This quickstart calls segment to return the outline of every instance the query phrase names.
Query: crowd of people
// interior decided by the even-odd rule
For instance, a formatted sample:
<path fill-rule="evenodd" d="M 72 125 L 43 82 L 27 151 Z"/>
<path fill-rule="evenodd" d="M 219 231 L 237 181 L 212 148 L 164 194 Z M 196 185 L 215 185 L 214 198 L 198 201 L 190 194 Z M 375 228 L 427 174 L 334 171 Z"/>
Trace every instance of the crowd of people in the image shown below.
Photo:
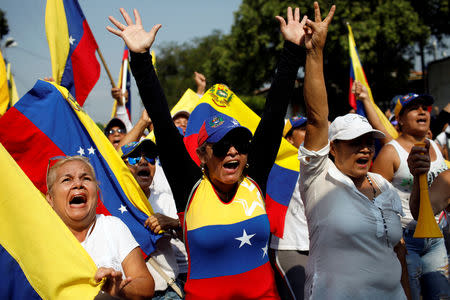
<path fill-rule="evenodd" d="M 171 113 L 153 65 L 150 51 L 161 24 L 156 25 L 147 33 L 137 10 L 133 11 L 135 22 L 124 9 L 120 9 L 125 24 L 110 16 L 113 27 L 106 27 L 110 32 L 122 38 L 131 52 L 131 68 L 145 109 L 134 126 L 129 122 L 123 100 L 129 96 L 116 87 L 110 93 L 119 103 L 115 117 L 104 128 L 105 135 L 117 151 L 155 211 L 144 223 L 148 230 L 161 235 L 154 252 L 144 259 L 138 244 L 127 227 L 118 217 L 96 215 L 98 187 L 94 169 L 87 159 L 81 156 L 65 157 L 49 162 L 47 174 L 47 201 L 90 255 L 98 268 L 95 280 L 106 280 L 98 299 L 126 298 L 179 299 L 418 299 L 447 299 L 450 295 L 448 267 L 449 250 L 442 238 L 413 238 L 419 212 L 419 176 L 427 173 L 432 208 L 442 231 L 448 235 L 447 211 L 450 203 L 450 175 L 447 164 L 450 141 L 450 103 L 439 114 L 440 129 L 435 132 L 436 142 L 430 136 L 430 110 L 434 99 L 428 95 L 409 94 L 393 98 L 391 121 L 400 134 L 395 140 L 386 130 L 371 106 L 366 87 L 355 81 L 352 91 L 365 106 L 367 118 L 353 113 L 338 117 L 330 123 L 323 65 L 323 51 L 335 10 L 334 4 L 323 21 L 318 3 L 314 3 L 314 18 L 301 17 L 299 9 L 287 8 L 287 19 L 277 16 L 284 43 L 259 124 L 254 133 L 226 114 L 215 112 L 205 116 L 196 145 L 200 166 L 193 161 L 183 142 L 190 115 L 186 110 Z M 299 175 L 286 212 L 283 237 L 272 236 L 265 205 L 268 178 L 283 138 L 298 150 Z M 307 116 L 295 116 L 285 120 L 298 70 L 305 58 L 304 99 Z M 205 93 L 206 79 L 202 74 L 194 72 L 199 98 Z M 156 142 L 142 138 L 153 130 Z M 383 146 L 377 155 L 375 149 L 376 140 Z M 246 211 L 243 206 L 255 208 Z M 416 144 L 424 141 L 425 147 Z"/>

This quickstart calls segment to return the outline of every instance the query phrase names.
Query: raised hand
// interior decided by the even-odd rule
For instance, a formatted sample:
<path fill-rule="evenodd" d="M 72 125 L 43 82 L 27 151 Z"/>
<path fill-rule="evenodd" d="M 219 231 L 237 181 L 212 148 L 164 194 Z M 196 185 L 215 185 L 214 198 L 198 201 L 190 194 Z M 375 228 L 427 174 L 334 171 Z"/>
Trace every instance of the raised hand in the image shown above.
<path fill-rule="evenodd" d="M 287 7 L 287 25 L 284 18 L 280 16 L 276 16 L 276 18 L 280 24 L 280 29 L 284 39 L 300 46 L 304 43 L 305 36 L 305 32 L 304 28 L 306 23 L 307 18 L 306 14 L 302 19 L 300 23 L 300 12 L 299 8 L 295 8 L 294 15 L 291 7 Z"/>
<path fill-rule="evenodd" d="M 407 162 L 411 175 L 418 176 L 425 173 L 428 173 L 430 167 L 430 163 L 429 150 L 430 144 L 428 140 L 425 140 L 425 147 L 421 146 L 413 146 L 408 156 Z"/>
<path fill-rule="evenodd" d="M 311 19 L 306 20 L 306 26 L 307 24 L 305 39 L 305 47 L 309 50 L 323 50 L 325 43 L 329 24 L 330 24 L 334 14 L 336 8 L 335 5 L 332 6 L 326 18 L 322 22 L 321 17 L 320 8 L 318 3 L 314 1 L 315 19 L 314 23 Z"/>
<path fill-rule="evenodd" d="M 106 26 L 107 30 L 116 35 L 121 37 L 124 41 L 129 49 L 134 52 L 141 53 L 148 52 L 154 41 L 157 33 L 160 28 L 161 28 L 161 24 L 154 25 L 152 29 L 148 32 L 146 32 L 142 25 L 141 18 L 137 10 L 135 8 L 133 11 L 136 23 L 135 25 L 132 20 L 124 8 L 120 8 L 120 11 L 127 25 L 127 26 L 118 21 L 113 17 L 109 15 L 109 20 L 119 29 L 115 29 L 110 26 Z"/>
<path fill-rule="evenodd" d="M 194 72 L 194 79 L 196 83 L 197 87 L 197 94 L 199 94 L 203 95 L 205 91 L 206 87 L 206 78 L 203 74 L 196 72 Z"/>
<path fill-rule="evenodd" d="M 356 99 L 363 101 L 365 101 L 370 100 L 369 95 L 367 89 L 361 82 L 357 81 L 355 81 L 352 86 L 352 93 L 355 94 Z"/>

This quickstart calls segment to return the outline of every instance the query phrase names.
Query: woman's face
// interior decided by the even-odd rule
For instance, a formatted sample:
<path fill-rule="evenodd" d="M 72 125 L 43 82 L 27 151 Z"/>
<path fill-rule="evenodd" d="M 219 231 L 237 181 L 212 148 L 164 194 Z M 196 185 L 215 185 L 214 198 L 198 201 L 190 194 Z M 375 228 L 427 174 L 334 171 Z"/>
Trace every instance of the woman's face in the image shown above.
<path fill-rule="evenodd" d="M 416 136 L 425 136 L 429 130 L 430 124 L 430 114 L 428 110 L 428 106 L 424 104 L 419 102 L 406 107 L 399 117 L 399 122 L 402 132 L 408 134 Z"/>
<path fill-rule="evenodd" d="M 56 171 L 56 180 L 46 196 L 47 200 L 55 211 L 69 228 L 74 229 L 87 229 L 95 221 L 97 201 L 97 184 L 95 178 L 90 169 L 84 162 L 75 160 L 62 164 Z"/>
<path fill-rule="evenodd" d="M 368 133 L 352 140 L 341 140 L 332 142 L 330 152 L 334 157 L 336 167 L 342 172 L 353 179 L 359 179 L 365 176 L 370 168 L 374 153 L 375 148 L 372 133 Z"/>
<path fill-rule="evenodd" d="M 222 151 L 217 151 L 217 147 L 214 148 L 213 144 L 207 144 L 205 151 L 200 157 L 201 162 L 206 165 L 211 182 L 222 191 L 226 192 L 232 189 L 236 183 L 240 180 L 247 162 L 248 152 L 248 145 L 243 148 L 236 146 L 232 143 L 228 146 L 222 147 Z"/>

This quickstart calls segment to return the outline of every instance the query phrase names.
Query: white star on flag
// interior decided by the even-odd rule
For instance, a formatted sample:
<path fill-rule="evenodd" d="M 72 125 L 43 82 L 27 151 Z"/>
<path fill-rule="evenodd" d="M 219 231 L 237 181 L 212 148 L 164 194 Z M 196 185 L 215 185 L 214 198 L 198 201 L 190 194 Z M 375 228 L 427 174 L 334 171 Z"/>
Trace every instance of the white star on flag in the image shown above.
<path fill-rule="evenodd" d="M 85 154 L 84 149 L 80 146 L 79 150 L 76 152 L 81 156 L 83 156 Z"/>
<path fill-rule="evenodd" d="M 263 259 L 265 255 L 266 257 L 268 249 L 268 244 L 266 243 L 265 247 L 262 248 L 263 252 Z"/>
<path fill-rule="evenodd" d="M 117 210 L 121 211 L 122 214 L 127 211 L 126 207 L 124 205 L 120 205 L 122 206 Z"/>
<path fill-rule="evenodd" d="M 75 40 L 71 35 L 69 38 L 69 42 L 72 46 L 73 45 Z"/>
<path fill-rule="evenodd" d="M 242 237 L 234 238 L 237 240 L 241 241 L 239 248 L 240 248 L 245 244 L 252 245 L 250 241 L 250 239 L 256 234 L 247 235 L 246 231 L 245 230 L 244 228 Z"/>
<path fill-rule="evenodd" d="M 91 145 L 91 147 L 87 149 L 89 153 L 90 154 L 94 155 L 95 154 L 95 150 Z"/>

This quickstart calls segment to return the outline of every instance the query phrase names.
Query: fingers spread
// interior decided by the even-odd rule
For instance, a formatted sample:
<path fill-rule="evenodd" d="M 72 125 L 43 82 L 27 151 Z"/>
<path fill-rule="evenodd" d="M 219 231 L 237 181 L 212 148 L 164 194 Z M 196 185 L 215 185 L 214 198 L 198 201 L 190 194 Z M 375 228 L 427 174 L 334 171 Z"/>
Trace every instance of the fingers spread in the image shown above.
<path fill-rule="evenodd" d="M 133 25 L 133 22 L 131 18 L 128 14 L 125 9 L 121 8 L 120 7 L 120 11 L 123 17 L 127 24 L 128 25 Z"/>
<path fill-rule="evenodd" d="M 162 26 L 161 24 L 157 24 L 153 26 L 150 32 L 151 32 L 155 37 L 157 33 Z"/>
<path fill-rule="evenodd" d="M 315 22 L 321 22 L 321 17 L 320 8 L 318 2 L 314 2 L 315 19 Z"/>
<path fill-rule="evenodd" d="M 114 16 L 110 16 L 108 17 L 109 19 L 118 29 L 123 30 L 127 27 L 124 25 L 113 17 Z"/>
<path fill-rule="evenodd" d="M 299 22 L 300 20 L 300 11 L 298 7 L 296 9 L 295 7 L 294 14 L 294 21 Z"/>
<path fill-rule="evenodd" d="M 303 20 L 299 23 L 303 26 L 305 25 L 308 18 L 306 15 L 301 19 Z"/>
<path fill-rule="evenodd" d="M 330 10 L 327 16 L 324 21 L 326 24 L 330 24 L 331 20 L 332 21 L 335 11 L 336 7 L 337 6 L 333 5 Z"/>
<path fill-rule="evenodd" d="M 293 20 L 293 14 L 292 9 L 293 8 L 289 7 L 287 9 L 287 19 L 288 23 L 292 22 Z"/>
<path fill-rule="evenodd" d="M 140 15 L 137 9 L 134 9 L 133 11 L 135 19 L 136 25 L 142 25 L 142 23 Z"/>
<path fill-rule="evenodd" d="M 280 29 L 282 30 L 285 26 L 286 28 L 286 23 L 283 17 L 278 16 L 274 17 L 279 21 L 280 25 Z"/>

